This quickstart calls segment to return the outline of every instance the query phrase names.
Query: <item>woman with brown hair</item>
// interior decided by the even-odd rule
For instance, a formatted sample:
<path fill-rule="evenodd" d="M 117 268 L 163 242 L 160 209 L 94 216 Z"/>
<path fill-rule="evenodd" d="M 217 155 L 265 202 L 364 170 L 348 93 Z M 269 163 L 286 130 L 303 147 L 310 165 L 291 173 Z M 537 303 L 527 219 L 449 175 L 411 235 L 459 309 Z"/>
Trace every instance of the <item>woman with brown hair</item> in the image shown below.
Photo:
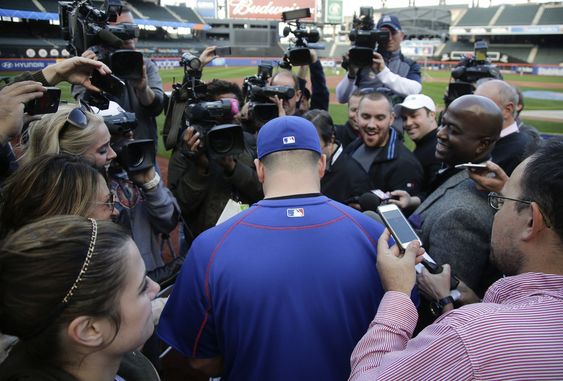
<path fill-rule="evenodd" d="M 0 331 L 19 337 L 20 341 L 11 352 L 6 361 L 0 365 L 0 380 L 62 380 L 66 381 L 115 380 L 158 380 L 158 375 L 147 360 L 136 350 L 150 337 L 154 329 L 151 308 L 151 303 L 160 287 L 146 276 L 144 264 L 134 243 L 124 229 L 109 221 L 99 221 L 76 216 L 57 216 L 28 225 L 9 236 L 0 250 Z"/>

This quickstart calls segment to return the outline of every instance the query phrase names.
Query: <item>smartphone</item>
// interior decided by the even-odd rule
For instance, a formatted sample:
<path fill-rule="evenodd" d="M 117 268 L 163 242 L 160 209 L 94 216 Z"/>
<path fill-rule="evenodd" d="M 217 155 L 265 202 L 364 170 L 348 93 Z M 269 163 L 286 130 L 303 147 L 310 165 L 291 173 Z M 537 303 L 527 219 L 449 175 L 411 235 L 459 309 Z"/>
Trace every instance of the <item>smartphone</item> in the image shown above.
<path fill-rule="evenodd" d="M 394 239 L 403 252 L 411 241 L 417 241 L 422 244 L 420 239 L 415 232 L 406 218 L 398 207 L 393 204 L 387 204 L 377 207 L 378 213 L 381 217 L 384 223 L 391 233 Z M 422 262 L 416 265 L 417 272 L 421 273 L 423 265 L 431 274 L 436 274 L 441 273 L 443 269 L 441 265 L 437 264 L 425 251 Z M 459 283 L 459 279 L 452 273 L 450 279 L 450 289 L 456 289 Z"/>
<path fill-rule="evenodd" d="M 24 112 L 30 115 L 35 115 L 48 114 L 57 112 L 60 100 L 61 92 L 60 88 L 54 87 L 46 87 L 47 91 L 43 95 L 42 97 L 34 99 L 26 103 L 24 107 Z"/>
<path fill-rule="evenodd" d="M 97 87 L 101 90 L 105 92 L 109 93 L 118 97 L 122 94 L 125 87 L 125 83 L 115 75 L 111 74 L 102 75 L 102 74 L 95 70 L 93 72 L 90 80 L 92 84 Z"/>
<path fill-rule="evenodd" d="M 455 165 L 456 170 L 457 169 L 485 169 L 487 168 L 486 163 L 469 163 L 471 162 L 462 164 Z"/>
<path fill-rule="evenodd" d="M 377 196 L 381 201 L 385 201 L 390 199 L 390 196 L 386 193 L 379 189 L 375 189 L 375 190 L 370 191 Z"/>
<path fill-rule="evenodd" d="M 417 241 L 422 244 L 422 243 L 410 224 L 397 205 L 393 204 L 378 205 L 377 211 L 399 247 L 401 251 L 405 250 L 410 242 Z"/>
<path fill-rule="evenodd" d="M 228 56 L 232 54 L 231 47 L 217 47 L 215 50 L 215 54 L 218 56 Z"/>

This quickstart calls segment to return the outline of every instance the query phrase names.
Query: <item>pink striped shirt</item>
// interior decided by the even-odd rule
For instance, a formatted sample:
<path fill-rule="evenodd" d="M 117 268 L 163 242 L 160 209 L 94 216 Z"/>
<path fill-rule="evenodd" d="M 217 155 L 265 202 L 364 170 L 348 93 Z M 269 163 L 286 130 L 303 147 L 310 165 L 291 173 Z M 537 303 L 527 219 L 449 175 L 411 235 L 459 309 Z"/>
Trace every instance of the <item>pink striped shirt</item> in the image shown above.
<path fill-rule="evenodd" d="M 501 279 L 489 288 L 482 303 L 465 306 L 443 315 L 433 324 L 425 329 L 415 338 L 410 340 L 418 318 L 416 309 L 409 297 L 401 292 L 387 292 L 382 300 L 377 313 L 367 332 L 357 345 L 351 356 L 352 370 L 350 380 L 533 380 L 563 380 L 563 276 L 539 273 L 527 273 Z"/>

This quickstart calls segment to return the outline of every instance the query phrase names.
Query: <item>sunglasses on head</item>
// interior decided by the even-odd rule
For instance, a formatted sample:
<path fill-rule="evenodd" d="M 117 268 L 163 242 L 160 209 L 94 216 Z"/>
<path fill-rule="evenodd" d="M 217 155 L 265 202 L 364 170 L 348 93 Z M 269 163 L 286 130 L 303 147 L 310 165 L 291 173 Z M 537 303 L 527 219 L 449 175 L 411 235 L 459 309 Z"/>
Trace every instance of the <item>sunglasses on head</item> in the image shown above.
<path fill-rule="evenodd" d="M 89 105 L 81 101 L 80 101 L 78 106 L 71 110 L 67 116 L 65 123 L 61 129 L 59 135 L 68 128 L 68 124 L 81 129 L 85 129 L 88 125 L 88 118 L 86 112 L 92 113 L 92 110 Z"/>

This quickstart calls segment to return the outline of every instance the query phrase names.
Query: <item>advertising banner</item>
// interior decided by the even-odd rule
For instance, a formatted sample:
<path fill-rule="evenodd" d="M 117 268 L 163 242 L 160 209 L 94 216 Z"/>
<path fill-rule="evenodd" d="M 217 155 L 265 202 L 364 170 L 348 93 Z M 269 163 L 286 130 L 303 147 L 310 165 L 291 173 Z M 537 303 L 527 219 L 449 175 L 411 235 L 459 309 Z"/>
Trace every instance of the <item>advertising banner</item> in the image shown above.
<path fill-rule="evenodd" d="M 328 24 L 343 24 L 343 7 L 342 0 L 326 0 L 324 8 L 324 22 Z"/>
<path fill-rule="evenodd" d="M 281 21 L 281 13 L 285 11 L 306 8 L 310 8 L 313 21 L 316 14 L 316 0 L 233 0 L 227 1 L 228 7 L 228 18 L 233 19 L 252 19 L 273 20 L 277 20 Z"/>

